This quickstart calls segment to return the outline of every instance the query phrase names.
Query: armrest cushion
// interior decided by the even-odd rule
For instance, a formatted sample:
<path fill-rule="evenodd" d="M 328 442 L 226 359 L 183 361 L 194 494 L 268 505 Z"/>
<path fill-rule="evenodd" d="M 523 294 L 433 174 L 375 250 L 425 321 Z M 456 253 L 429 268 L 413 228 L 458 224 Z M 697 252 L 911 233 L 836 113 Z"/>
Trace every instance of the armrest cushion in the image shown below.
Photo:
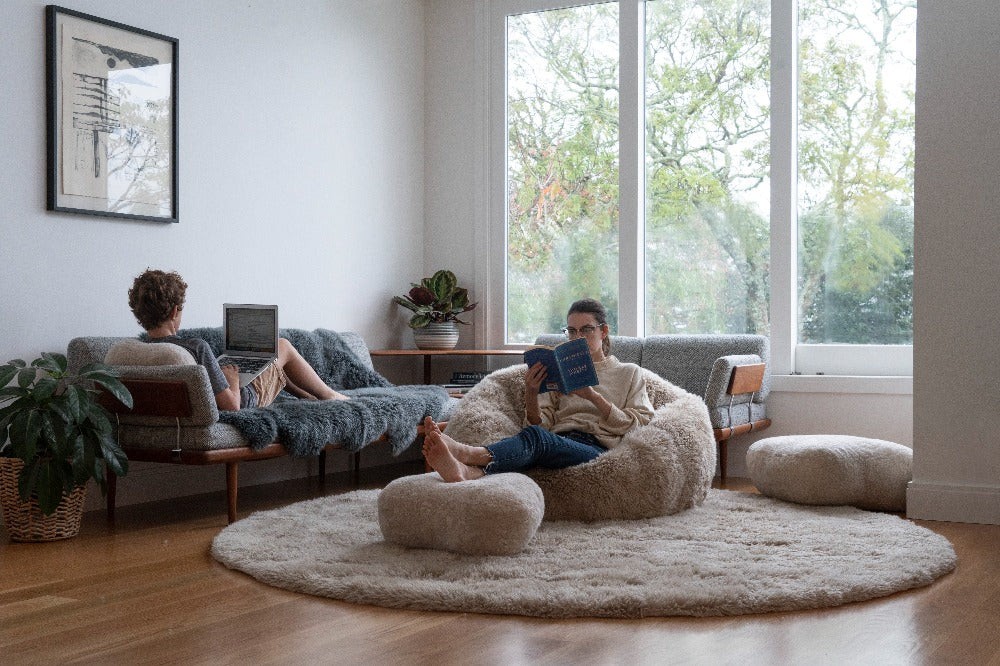
<path fill-rule="evenodd" d="M 182 347 L 172 343 L 154 343 L 146 342 L 136 339 L 126 338 L 112 345 L 104 359 L 105 363 L 109 365 L 132 366 L 187 365 L 194 365 L 196 362 L 192 354 Z"/>
<path fill-rule="evenodd" d="M 713 365 L 705 394 L 705 401 L 709 408 L 728 406 L 732 397 L 732 404 L 742 404 L 750 401 L 751 394 L 746 394 L 730 396 L 727 392 L 733 370 L 736 366 L 759 364 L 763 361 L 758 355 L 752 354 L 744 355 L 731 355 L 718 358 Z M 764 383 L 759 391 L 753 395 L 753 402 L 762 403 L 766 400 L 768 376 L 765 372 Z"/>
<path fill-rule="evenodd" d="M 218 422 L 219 414 L 205 368 L 197 364 L 193 365 L 147 366 L 113 366 L 123 381 L 132 379 L 182 382 L 186 387 L 190 405 L 190 415 L 177 417 L 170 415 L 137 415 L 121 413 L 117 416 L 120 424 L 175 427 L 178 423 L 182 426 L 208 426 Z M 176 405 L 165 406 L 176 412 Z M 115 416 L 110 419 L 115 423 Z"/>

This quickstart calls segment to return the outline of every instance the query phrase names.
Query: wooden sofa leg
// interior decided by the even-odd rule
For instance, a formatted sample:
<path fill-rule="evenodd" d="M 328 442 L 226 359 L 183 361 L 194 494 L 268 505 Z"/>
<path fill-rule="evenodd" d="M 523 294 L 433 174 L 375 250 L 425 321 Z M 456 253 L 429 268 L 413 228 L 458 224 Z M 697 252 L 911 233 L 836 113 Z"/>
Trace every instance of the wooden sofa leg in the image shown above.
<path fill-rule="evenodd" d="M 115 517 L 116 495 L 117 477 L 107 464 L 105 464 L 106 484 L 106 505 L 107 519 L 109 523 L 114 523 Z"/>
<path fill-rule="evenodd" d="M 238 462 L 233 461 L 231 462 L 226 462 L 226 477 L 227 493 L 228 515 L 228 521 L 230 524 L 236 521 L 237 517 L 237 501 L 238 479 Z"/>
<path fill-rule="evenodd" d="M 720 467 L 720 485 L 725 486 L 726 482 L 726 478 L 728 439 L 718 441 L 718 452 Z"/>
<path fill-rule="evenodd" d="M 318 473 L 320 486 L 325 487 L 326 472 L 327 452 L 326 447 L 320 451 L 318 461 Z"/>
<path fill-rule="evenodd" d="M 360 451 L 356 451 L 353 456 L 353 479 L 355 487 L 358 487 L 360 484 L 360 469 L 361 455 Z"/>

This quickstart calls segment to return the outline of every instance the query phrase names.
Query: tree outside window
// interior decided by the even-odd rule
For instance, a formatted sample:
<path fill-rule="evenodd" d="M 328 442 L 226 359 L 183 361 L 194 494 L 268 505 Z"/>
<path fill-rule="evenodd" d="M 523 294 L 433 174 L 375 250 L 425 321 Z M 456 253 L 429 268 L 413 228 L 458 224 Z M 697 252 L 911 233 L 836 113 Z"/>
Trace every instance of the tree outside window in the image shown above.
<path fill-rule="evenodd" d="M 770 2 L 766 0 L 650 0 L 645 9 L 645 206 L 643 226 L 645 261 L 644 333 L 768 333 L 770 278 Z M 914 28 L 916 8 L 913 0 L 802 0 L 799 4 L 798 265 L 799 340 L 803 342 L 890 344 L 911 342 Z M 613 312 L 618 302 L 618 19 L 617 2 L 511 16 L 507 28 L 508 145 L 507 164 L 507 343 L 530 342 L 540 332 L 558 330 L 570 301 L 582 296 L 600 297 Z"/>

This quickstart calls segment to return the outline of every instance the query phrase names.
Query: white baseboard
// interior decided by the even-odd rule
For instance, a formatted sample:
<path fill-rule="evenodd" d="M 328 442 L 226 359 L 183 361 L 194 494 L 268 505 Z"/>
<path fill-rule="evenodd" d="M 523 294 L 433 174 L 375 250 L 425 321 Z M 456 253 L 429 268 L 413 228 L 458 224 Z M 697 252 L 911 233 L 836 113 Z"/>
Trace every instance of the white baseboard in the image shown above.
<path fill-rule="evenodd" d="M 960 484 L 947 484 L 918 481 L 911 481 L 907 490 L 906 514 L 908 518 L 929 520 L 1000 525 L 1000 486 L 976 486 Z"/>

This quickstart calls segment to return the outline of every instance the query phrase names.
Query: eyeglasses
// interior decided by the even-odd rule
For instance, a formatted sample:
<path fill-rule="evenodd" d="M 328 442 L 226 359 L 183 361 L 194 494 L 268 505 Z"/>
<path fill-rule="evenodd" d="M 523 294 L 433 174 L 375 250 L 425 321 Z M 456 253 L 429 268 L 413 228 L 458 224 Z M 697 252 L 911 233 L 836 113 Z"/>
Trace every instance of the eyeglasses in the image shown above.
<path fill-rule="evenodd" d="M 568 327 L 562 328 L 562 332 L 571 338 L 579 336 L 589 336 L 599 329 L 592 325 L 586 325 L 579 329 Z"/>

